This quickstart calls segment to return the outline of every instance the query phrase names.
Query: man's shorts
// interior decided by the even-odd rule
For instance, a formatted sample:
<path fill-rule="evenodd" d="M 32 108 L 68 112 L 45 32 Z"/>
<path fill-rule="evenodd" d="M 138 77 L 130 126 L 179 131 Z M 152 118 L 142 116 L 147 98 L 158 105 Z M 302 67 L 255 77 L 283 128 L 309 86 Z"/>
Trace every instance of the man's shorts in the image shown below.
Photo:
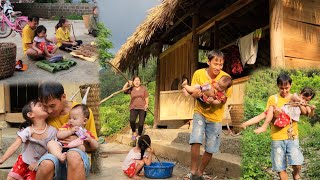
<path fill-rule="evenodd" d="M 54 163 L 55 169 L 54 180 L 66 180 L 67 178 L 67 163 L 62 163 L 53 155 L 48 153 L 43 156 L 40 158 L 38 166 L 44 160 L 50 160 Z M 88 177 L 90 170 L 90 159 L 87 154 L 79 149 L 75 148 L 73 148 L 68 151 L 75 151 L 79 153 L 81 157 L 84 164 L 86 177 L 87 175 Z"/>
<path fill-rule="evenodd" d="M 208 121 L 206 118 L 199 113 L 194 113 L 193 118 L 193 125 L 192 132 L 190 137 L 189 144 L 196 144 L 194 143 L 202 144 L 204 135 L 205 135 L 205 151 L 209 153 L 215 153 L 219 151 L 220 144 L 221 140 L 220 138 L 220 134 L 222 130 L 222 124 Z"/>
<path fill-rule="evenodd" d="M 273 140 L 272 142 L 271 151 L 272 169 L 277 172 L 280 172 L 286 170 L 287 165 L 287 161 L 289 165 L 302 165 L 304 160 L 304 158 L 299 145 L 299 139 L 294 139 L 296 140 Z"/>

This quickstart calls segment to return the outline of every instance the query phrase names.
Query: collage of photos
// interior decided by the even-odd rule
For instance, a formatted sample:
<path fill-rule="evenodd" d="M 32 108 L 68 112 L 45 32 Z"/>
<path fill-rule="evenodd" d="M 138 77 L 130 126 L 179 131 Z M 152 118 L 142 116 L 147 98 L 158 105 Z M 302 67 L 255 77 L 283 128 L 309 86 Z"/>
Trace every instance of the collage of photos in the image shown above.
<path fill-rule="evenodd" d="M 207 180 L 316 180 L 320 178 L 320 1 L 296 0 L 134 0 L 0 0 L 0 180 L 128 180 L 132 179 Z"/>

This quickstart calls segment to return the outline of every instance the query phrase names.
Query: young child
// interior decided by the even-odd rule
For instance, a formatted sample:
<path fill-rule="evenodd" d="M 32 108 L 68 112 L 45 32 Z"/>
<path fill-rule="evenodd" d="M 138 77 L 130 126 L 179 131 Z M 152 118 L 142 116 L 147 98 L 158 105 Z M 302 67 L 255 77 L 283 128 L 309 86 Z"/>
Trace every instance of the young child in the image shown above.
<path fill-rule="evenodd" d="M 301 90 L 301 91 L 299 95 L 298 96 L 295 92 L 293 95 L 290 95 L 290 99 L 288 104 L 285 105 L 280 108 L 276 106 L 273 105 L 269 106 L 268 110 L 253 118 L 247 121 L 240 126 L 243 128 L 245 128 L 250 125 L 255 124 L 261 121 L 265 118 L 266 119 L 263 125 L 254 131 L 254 132 L 258 134 L 266 131 L 268 126 L 273 119 L 274 121 L 274 125 L 278 125 L 280 127 L 284 127 L 290 123 L 290 118 L 294 121 L 298 122 L 299 120 L 300 114 L 304 114 L 308 116 L 313 116 L 314 114 L 315 106 L 309 106 L 308 103 L 315 95 L 315 93 L 313 89 L 306 87 Z"/>
<path fill-rule="evenodd" d="M 84 140 L 90 143 L 96 144 L 94 145 L 98 147 L 98 143 L 96 139 L 92 134 L 92 133 L 88 131 L 85 129 L 85 125 L 90 116 L 90 112 L 87 106 L 86 106 L 82 104 L 77 104 L 79 105 L 75 105 L 70 111 L 70 113 L 69 122 L 65 125 L 61 127 L 57 133 L 57 138 L 58 140 L 62 140 L 74 135 L 76 135 L 78 138 L 74 140 L 67 144 L 63 144 L 59 142 L 54 140 L 49 142 L 47 146 L 48 146 L 49 153 L 53 154 L 55 156 L 63 163 L 66 159 L 66 151 L 71 148 L 77 148 L 85 152 L 86 150 L 85 146 L 84 145 Z"/>
<path fill-rule="evenodd" d="M 38 53 L 39 54 L 45 54 L 46 58 L 51 58 L 55 52 L 56 52 L 58 47 L 53 44 L 53 41 L 47 39 L 46 31 L 48 30 L 42 25 L 41 25 L 37 27 L 35 31 L 35 36 L 33 42 L 33 49 L 35 49 Z"/>
<path fill-rule="evenodd" d="M 150 165 L 152 161 L 152 155 L 154 154 L 154 150 L 150 147 L 151 143 L 151 138 L 147 135 L 142 135 L 138 140 L 138 142 L 137 146 L 131 149 L 125 159 L 122 166 L 123 172 L 129 177 L 135 179 L 139 179 L 138 173 L 141 171 L 144 165 Z M 147 153 L 146 150 L 150 150 Z"/>
<path fill-rule="evenodd" d="M 221 77 L 218 82 L 213 81 L 210 85 L 209 83 L 202 85 L 196 84 L 193 86 L 187 85 L 187 80 L 183 80 L 185 81 L 182 83 L 183 90 L 187 91 L 187 93 L 191 94 L 195 91 L 193 90 L 200 89 L 203 93 L 203 95 L 200 100 L 201 100 L 204 102 L 205 102 L 216 105 L 225 103 L 227 99 L 225 92 L 232 84 L 232 80 L 230 76 L 227 76 L 225 75 Z"/>
<path fill-rule="evenodd" d="M 3 163 L 17 151 L 19 147 L 23 144 L 22 154 L 18 155 L 18 159 L 12 168 L 8 175 L 8 179 L 23 179 L 34 180 L 36 175 L 35 169 L 37 165 L 38 160 L 47 152 L 47 143 L 51 140 L 56 138 L 57 131 L 54 127 L 47 125 L 46 120 L 48 116 L 47 112 L 43 111 L 42 104 L 37 100 L 32 100 L 22 108 L 22 114 L 26 121 L 20 125 L 20 130 L 17 134 L 18 136 L 15 141 L 7 150 L 0 160 L 0 164 Z"/>
<path fill-rule="evenodd" d="M 67 19 L 63 17 L 62 16 L 59 20 L 58 24 L 55 26 L 56 30 L 56 34 L 57 46 L 58 46 L 60 50 L 68 51 L 70 52 L 73 47 L 80 46 L 83 42 L 80 40 L 76 40 L 72 39 L 70 33 L 70 29 L 71 25 Z"/>

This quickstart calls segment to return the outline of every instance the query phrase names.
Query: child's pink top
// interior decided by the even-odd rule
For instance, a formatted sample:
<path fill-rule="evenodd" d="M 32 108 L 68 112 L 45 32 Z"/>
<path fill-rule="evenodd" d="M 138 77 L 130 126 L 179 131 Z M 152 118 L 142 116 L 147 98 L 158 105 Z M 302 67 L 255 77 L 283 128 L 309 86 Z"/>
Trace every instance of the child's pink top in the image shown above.
<path fill-rule="evenodd" d="M 136 147 L 134 148 L 132 148 L 129 152 L 124 161 L 122 167 L 123 170 L 127 170 L 131 164 L 135 162 L 135 160 L 140 160 L 141 156 L 141 152 L 135 152 L 135 149 L 137 149 Z M 144 157 L 148 157 L 148 152 L 145 152 L 144 155 Z"/>
<path fill-rule="evenodd" d="M 56 138 L 57 129 L 53 127 L 48 125 L 47 133 L 47 137 L 46 138 L 42 140 L 38 140 L 31 137 L 31 133 L 32 131 L 30 127 L 28 127 L 22 130 L 17 132 L 17 134 L 22 140 L 23 144 L 22 155 L 22 159 L 26 164 L 30 164 L 35 163 L 47 152 L 47 143 L 51 140 Z"/>

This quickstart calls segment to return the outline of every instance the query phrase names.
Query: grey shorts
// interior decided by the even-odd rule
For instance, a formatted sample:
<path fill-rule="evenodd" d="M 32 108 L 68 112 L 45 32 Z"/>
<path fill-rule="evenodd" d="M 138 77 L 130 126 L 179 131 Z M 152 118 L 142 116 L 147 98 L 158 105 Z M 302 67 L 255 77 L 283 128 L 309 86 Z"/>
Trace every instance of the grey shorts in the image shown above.
<path fill-rule="evenodd" d="M 54 180 L 66 180 L 67 178 L 67 163 L 64 164 L 59 161 L 54 155 L 47 153 L 40 158 L 38 165 L 44 160 L 50 160 L 54 163 L 55 169 Z M 79 149 L 75 148 L 73 148 L 68 151 L 75 151 L 79 153 L 81 157 L 84 164 L 86 177 L 87 175 L 88 177 L 90 170 L 90 159 L 87 154 Z"/>
<path fill-rule="evenodd" d="M 196 144 L 194 143 L 202 144 L 204 136 L 205 136 L 205 151 L 209 153 L 215 153 L 219 151 L 220 143 L 221 143 L 220 134 L 222 131 L 222 124 L 208 121 L 205 117 L 198 113 L 194 113 L 193 118 L 193 125 L 192 132 L 190 137 L 189 144 Z"/>

